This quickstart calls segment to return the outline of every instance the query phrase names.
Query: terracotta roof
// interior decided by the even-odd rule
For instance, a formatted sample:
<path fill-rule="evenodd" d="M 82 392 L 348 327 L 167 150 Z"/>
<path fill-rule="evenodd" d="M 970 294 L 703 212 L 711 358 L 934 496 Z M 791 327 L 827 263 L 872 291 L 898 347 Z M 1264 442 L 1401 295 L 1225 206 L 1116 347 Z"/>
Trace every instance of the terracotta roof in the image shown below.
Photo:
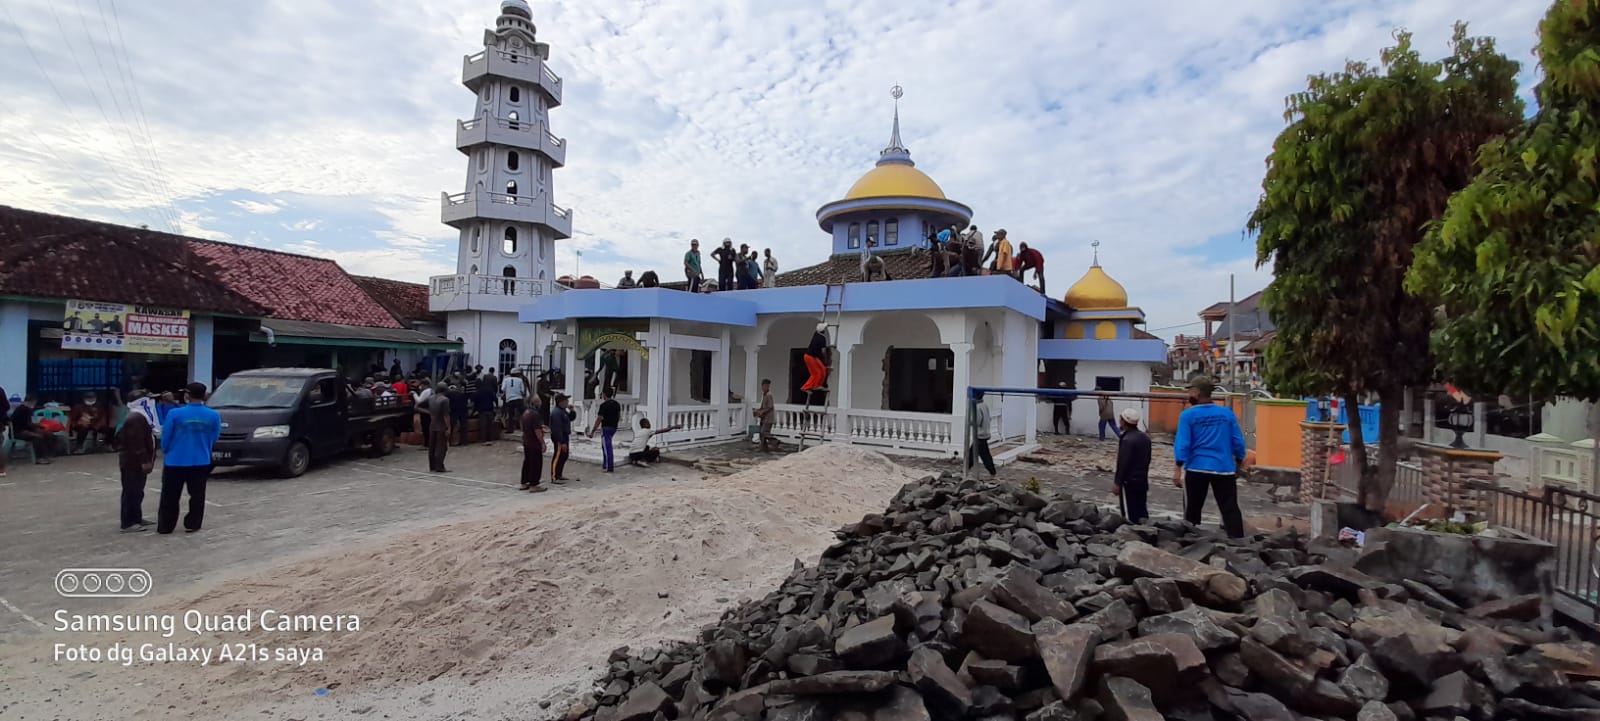
<path fill-rule="evenodd" d="M 75 299 L 154 306 L 246 316 L 264 316 L 268 308 L 228 287 L 207 272 L 207 264 L 192 253 L 187 237 L 10 207 L 0 205 L 0 294 L 46 298 Z"/>
<path fill-rule="evenodd" d="M 419 284 L 369 276 L 350 276 L 368 295 L 390 312 L 395 318 L 403 323 L 419 322 L 443 322 L 444 318 L 443 313 L 435 313 L 429 310 L 429 287 L 425 284 Z"/>
<path fill-rule="evenodd" d="M 335 261 L 283 252 L 211 241 L 190 239 L 189 243 L 196 254 L 208 260 L 212 273 L 229 287 L 258 303 L 272 309 L 271 318 L 383 328 L 403 328 L 395 317 L 361 288 Z"/>
<path fill-rule="evenodd" d="M 1256 353 L 1262 353 L 1272 342 L 1276 334 L 1276 331 L 1267 331 L 1258 338 L 1254 339 L 1241 348 L 1241 352 Z"/>
<path fill-rule="evenodd" d="M 1161 338 L 1142 329 L 1138 328 L 1133 328 L 1132 331 L 1131 338 L 1138 340 L 1162 340 Z"/>

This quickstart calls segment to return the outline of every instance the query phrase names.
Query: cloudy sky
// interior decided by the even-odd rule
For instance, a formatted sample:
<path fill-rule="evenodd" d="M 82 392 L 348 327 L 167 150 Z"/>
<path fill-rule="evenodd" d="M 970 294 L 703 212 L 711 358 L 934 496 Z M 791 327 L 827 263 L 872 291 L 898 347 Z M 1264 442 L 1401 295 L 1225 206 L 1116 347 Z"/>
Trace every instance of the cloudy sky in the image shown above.
<path fill-rule="evenodd" d="M 1264 158 L 1281 127 L 1284 96 L 1303 88 L 1307 74 L 1339 69 L 1347 58 L 1374 59 L 1397 26 L 1412 30 L 1425 57 L 1443 55 L 1453 20 L 1464 20 L 1522 65 L 1525 97 L 1538 74 L 1532 49 L 1544 2 L 1491 0 L 1219 0 L 1213 1 L 895 0 L 533 0 L 539 39 L 552 45 L 551 68 L 565 79 L 565 104 L 552 112 L 552 130 L 571 144 L 566 168 L 556 171 L 556 201 L 575 210 L 575 237 L 562 246 L 559 269 L 570 272 L 582 249 L 582 270 L 610 281 L 624 268 L 657 268 L 673 278 L 687 237 L 720 238 L 771 248 L 788 269 L 822 261 L 830 244 L 813 220 L 816 207 L 841 195 L 873 162 L 889 136 L 892 85 L 901 84 L 903 136 L 919 166 L 976 213 L 975 223 L 1044 249 L 1052 293 L 1062 293 L 1089 266 L 1091 240 L 1101 240 L 1102 263 L 1149 315 L 1149 328 L 1163 336 L 1191 330 L 1199 308 L 1227 297 L 1230 272 L 1242 297 L 1267 283 L 1241 228 L 1259 193 Z M 498 12 L 498 0 L 399 2 L 296 0 L 0 0 L 0 203 L 331 257 L 353 272 L 418 281 L 453 270 L 456 236 L 439 221 L 439 193 L 462 191 L 467 160 L 453 148 L 453 121 L 472 112 L 473 96 L 460 85 L 461 57 L 476 51 Z"/>

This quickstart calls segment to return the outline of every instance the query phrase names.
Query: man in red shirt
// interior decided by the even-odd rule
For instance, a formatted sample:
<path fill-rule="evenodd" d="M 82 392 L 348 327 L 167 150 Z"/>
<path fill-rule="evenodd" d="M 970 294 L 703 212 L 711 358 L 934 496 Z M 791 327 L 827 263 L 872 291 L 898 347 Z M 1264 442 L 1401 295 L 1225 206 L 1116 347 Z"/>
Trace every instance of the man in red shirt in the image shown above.
<path fill-rule="evenodd" d="M 1035 249 L 1031 248 L 1024 242 L 1019 244 L 1019 252 L 1017 253 L 1014 274 L 1018 281 L 1022 281 L 1024 273 L 1029 270 L 1034 270 L 1034 279 L 1038 281 L 1039 292 L 1047 294 L 1045 287 L 1045 280 L 1043 272 L 1044 260 L 1041 253 Z"/>

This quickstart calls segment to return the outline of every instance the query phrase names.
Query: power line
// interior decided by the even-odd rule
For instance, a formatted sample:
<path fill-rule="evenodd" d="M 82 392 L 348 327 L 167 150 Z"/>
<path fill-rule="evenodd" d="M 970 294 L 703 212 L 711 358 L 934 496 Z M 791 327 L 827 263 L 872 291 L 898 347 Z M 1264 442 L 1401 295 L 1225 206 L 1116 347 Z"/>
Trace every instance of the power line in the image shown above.
<path fill-rule="evenodd" d="M 98 50 L 98 44 L 88 24 L 87 15 L 80 0 L 78 6 L 80 25 L 83 29 L 86 40 L 96 61 L 96 65 L 117 113 L 124 134 L 128 139 L 137 160 L 151 178 L 160 197 L 166 204 L 164 208 L 170 225 L 175 225 L 176 215 L 172 209 L 168 195 L 161 186 L 160 178 L 156 175 L 154 167 L 149 158 L 150 152 L 142 143 L 141 139 L 135 135 L 109 74 L 105 70 L 103 59 Z M 117 79 L 121 81 L 120 72 Z M 106 40 L 109 46 L 109 35 Z"/>
<path fill-rule="evenodd" d="M 159 196 L 165 203 L 163 210 L 169 226 L 176 229 L 176 215 L 165 193 L 161 192 L 160 179 L 156 176 L 153 164 L 148 160 L 148 152 L 141 144 L 139 139 L 134 135 L 110 77 L 106 71 L 94 37 L 88 25 L 87 16 L 80 0 L 78 9 L 80 22 L 87 42 L 95 59 L 98 70 L 114 106 L 124 134 L 128 139 L 135 158 L 154 182 Z"/>
<path fill-rule="evenodd" d="M 111 28 L 107 23 L 106 14 L 100 0 L 96 0 L 96 7 L 112 53 L 113 61 L 123 79 L 125 93 L 130 95 L 130 106 L 137 121 L 137 128 L 143 137 L 156 172 L 157 180 L 169 199 L 169 205 L 177 219 L 181 221 L 181 213 L 175 206 L 177 195 L 166 172 L 149 127 L 137 81 L 133 72 L 133 67 L 114 0 L 108 0 L 116 26 L 116 40 L 112 41 Z"/>
<path fill-rule="evenodd" d="M 7 6 L 0 2 L 0 11 L 4 11 L 10 24 L 42 75 L 66 111 L 68 119 L 72 125 L 82 127 L 83 125 L 77 118 L 73 108 L 38 57 L 35 51 Z M 29 131 L 47 152 L 73 170 L 91 191 L 95 192 L 109 206 L 113 205 L 100 190 L 98 184 L 90 183 L 85 176 L 53 150 L 31 127 Z M 146 208 L 145 213 L 151 213 L 151 209 Z"/>

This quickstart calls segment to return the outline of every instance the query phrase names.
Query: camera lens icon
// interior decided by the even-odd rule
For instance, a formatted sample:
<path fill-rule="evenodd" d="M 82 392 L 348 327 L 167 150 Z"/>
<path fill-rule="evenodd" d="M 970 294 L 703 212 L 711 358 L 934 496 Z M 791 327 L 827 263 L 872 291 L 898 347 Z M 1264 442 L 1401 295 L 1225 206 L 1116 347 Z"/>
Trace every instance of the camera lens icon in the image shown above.
<path fill-rule="evenodd" d="M 153 586 L 153 579 L 147 570 L 134 568 L 75 568 L 61 570 L 54 579 L 58 595 L 69 598 L 134 598 L 146 596 Z"/>

